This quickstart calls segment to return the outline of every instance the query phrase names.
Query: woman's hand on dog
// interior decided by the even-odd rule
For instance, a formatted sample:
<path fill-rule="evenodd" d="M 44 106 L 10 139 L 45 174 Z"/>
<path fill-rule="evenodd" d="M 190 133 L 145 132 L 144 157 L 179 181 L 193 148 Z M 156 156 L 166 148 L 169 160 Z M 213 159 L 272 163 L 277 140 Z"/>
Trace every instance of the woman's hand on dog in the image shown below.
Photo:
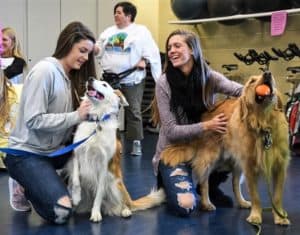
<path fill-rule="evenodd" d="M 81 120 L 86 120 L 88 117 L 89 112 L 91 108 L 91 104 L 92 105 L 90 101 L 88 100 L 83 100 L 80 104 L 79 108 L 77 110 L 79 114 Z"/>
<path fill-rule="evenodd" d="M 223 113 L 216 115 L 215 117 L 210 120 L 203 122 L 204 131 L 205 130 L 209 130 L 217 132 L 223 134 L 225 134 L 227 129 L 227 120 L 228 120 L 224 113 L 223 115 Z"/>

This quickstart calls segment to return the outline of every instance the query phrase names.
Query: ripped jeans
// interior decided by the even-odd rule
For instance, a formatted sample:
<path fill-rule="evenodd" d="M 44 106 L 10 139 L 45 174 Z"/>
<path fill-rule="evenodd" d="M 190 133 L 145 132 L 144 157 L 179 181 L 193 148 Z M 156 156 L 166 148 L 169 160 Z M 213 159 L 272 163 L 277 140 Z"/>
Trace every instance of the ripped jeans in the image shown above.
<path fill-rule="evenodd" d="M 158 168 L 158 187 L 163 187 L 166 193 L 168 207 L 176 214 L 182 216 L 187 216 L 191 214 L 195 209 L 198 202 L 198 196 L 195 189 L 192 178 L 192 170 L 188 163 L 184 163 L 180 164 L 175 167 L 171 167 L 164 164 L 160 161 Z"/>
<path fill-rule="evenodd" d="M 68 190 L 61 177 L 57 174 L 56 169 L 62 168 L 69 158 L 69 156 L 62 156 L 54 158 L 50 158 L 42 156 L 40 157 L 35 155 L 17 156 L 7 155 L 4 161 L 10 176 L 18 182 L 24 189 L 25 196 L 31 203 L 38 214 L 46 220 L 54 223 L 61 224 L 66 222 L 72 213 L 72 209 L 58 204 L 59 199 L 65 196 L 69 196 Z"/>

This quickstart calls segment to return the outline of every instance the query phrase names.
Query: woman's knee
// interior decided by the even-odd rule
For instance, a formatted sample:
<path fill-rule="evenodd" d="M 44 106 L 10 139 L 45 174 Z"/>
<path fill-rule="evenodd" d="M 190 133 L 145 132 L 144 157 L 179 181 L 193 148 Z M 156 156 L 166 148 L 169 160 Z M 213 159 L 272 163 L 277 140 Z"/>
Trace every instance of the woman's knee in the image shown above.
<path fill-rule="evenodd" d="M 54 212 L 54 218 L 53 222 L 57 224 L 63 224 L 67 222 L 71 216 L 72 214 L 72 205 L 71 200 L 69 196 L 64 196 L 60 198 L 59 199 L 55 205 L 53 210 Z"/>
<path fill-rule="evenodd" d="M 191 192 L 184 192 L 182 193 L 177 193 L 176 198 L 177 199 L 170 203 L 169 204 L 171 208 L 177 215 L 182 216 L 188 216 L 195 210 L 196 204 L 196 199 L 195 195 Z"/>
<path fill-rule="evenodd" d="M 32 204 L 38 214 L 45 220 L 55 224 L 64 224 L 68 221 L 72 214 L 72 205 L 69 196 L 61 196 L 57 201 L 53 201 L 53 203 L 47 203 L 32 201 Z"/>
<path fill-rule="evenodd" d="M 64 196 L 60 198 L 59 199 L 57 202 L 57 204 L 62 205 L 62 206 L 71 208 L 72 206 L 71 200 L 69 196 Z"/>

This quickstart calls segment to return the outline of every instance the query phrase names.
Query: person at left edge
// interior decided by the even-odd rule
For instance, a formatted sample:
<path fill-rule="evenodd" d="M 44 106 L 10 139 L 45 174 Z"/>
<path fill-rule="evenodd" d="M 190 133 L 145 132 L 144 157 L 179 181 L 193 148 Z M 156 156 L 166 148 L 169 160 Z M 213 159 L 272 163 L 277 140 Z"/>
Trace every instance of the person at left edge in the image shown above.
<path fill-rule="evenodd" d="M 2 60 L 1 67 L 4 71 L 5 76 L 9 79 L 11 83 L 16 84 L 23 83 L 23 73 L 27 65 L 24 57 L 22 52 L 20 43 L 16 33 L 14 29 L 10 27 L 6 27 L 1 30 L 2 32 L 2 49 L 3 49 L 1 54 Z"/>

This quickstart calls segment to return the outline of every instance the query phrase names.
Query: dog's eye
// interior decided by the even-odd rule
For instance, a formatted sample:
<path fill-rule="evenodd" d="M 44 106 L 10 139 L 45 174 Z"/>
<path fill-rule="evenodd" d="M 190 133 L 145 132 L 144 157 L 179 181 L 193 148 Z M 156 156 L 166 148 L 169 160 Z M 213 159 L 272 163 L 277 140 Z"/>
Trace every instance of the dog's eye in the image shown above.
<path fill-rule="evenodd" d="M 105 84 L 102 85 L 105 87 L 107 87 L 107 85 Z"/>
<path fill-rule="evenodd" d="M 255 80 L 257 79 L 251 79 L 249 82 L 249 84 L 251 84 L 257 81 Z"/>

